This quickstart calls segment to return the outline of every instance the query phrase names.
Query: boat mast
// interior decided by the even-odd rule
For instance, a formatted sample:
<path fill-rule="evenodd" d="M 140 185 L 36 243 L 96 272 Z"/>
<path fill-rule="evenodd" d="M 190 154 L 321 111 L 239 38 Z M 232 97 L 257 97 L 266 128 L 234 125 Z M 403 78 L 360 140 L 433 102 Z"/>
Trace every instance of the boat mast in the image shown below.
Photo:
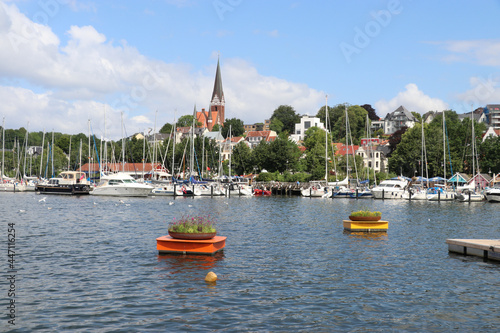
<path fill-rule="evenodd" d="M 3 117 L 2 130 L 2 161 L 1 178 L 3 184 L 4 170 L 5 152 L 5 117 Z"/>
<path fill-rule="evenodd" d="M 347 183 L 349 188 L 350 183 L 349 174 L 349 154 L 348 135 L 348 118 L 347 107 L 347 103 L 345 103 L 345 122 L 346 140 L 346 167 Z"/>
<path fill-rule="evenodd" d="M 445 186 L 446 184 L 446 141 L 445 122 L 445 112 L 443 109 L 443 123 L 442 121 L 443 129 L 443 158 L 444 172 Z"/>
<path fill-rule="evenodd" d="M 193 118 L 191 130 L 191 145 L 190 162 L 190 166 L 189 164 L 190 172 L 190 179 L 192 175 L 193 177 L 194 175 L 194 134 L 195 118 Z"/>
<path fill-rule="evenodd" d="M 80 168 L 79 170 L 81 173 L 82 169 L 82 162 L 81 164 L 82 156 L 82 139 L 80 139 L 79 157 L 79 164 Z"/>
<path fill-rule="evenodd" d="M 328 113 L 327 100 L 328 96 L 326 94 L 325 98 L 326 102 L 325 103 L 325 180 L 327 184 L 328 182 Z"/>
<path fill-rule="evenodd" d="M 232 133 L 231 131 L 232 127 L 230 124 L 229 133 L 229 139 L 230 137 L 229 144 L 229 179 L 231 182 L 231 173 L 232 151 Z"/>
<path fill-rule="evenodd" d="M 70 135 L 69 149 L 68 160 L 68 171 L 70 170 L 71 154 L 71 148 L 72 136 Z"/>
<path fill-rule="evenodd" d="M 156 110 L 155 114 L 155 118 L 153 134 L 153 165 L 154 171 L 152 174 L 156 173 L 156 165 L 158 157 L 157 158 L 157 153 L 156 134 L 156 127 L 158 110 Z"/>
<path fill-rule="evenodd" d="M 29 125 L 29 120 L 27 124 L 27 125 L 25 141 L 25 149 L 24 156 L 23 173 L 23 178 L 27 177 L 26 176 L 26 170 L 27 152 L 28 143 Z"/>
<path fill-rule="evenodd" d="M 44 129 L 42 139 L 42 149 L 40 162 L 39 177 L 40 178 L 42 178 L 43 158 L 44 147 L 45 133 L 45 127 Z"/>
<path fill-rule="evenodd" d="M 174 119 L 173 132 L 171 129 L 171 134 L 173 133 L 173 147 L 172 158 L 172 162 L 171 169 L 172 177 L 174 177 L 175 173 L 174 167 L 175 157 L 176 139 L 176 126 L 175 115 L 176 111 L 174 111 Z"/>
<path fill-rule="evenodd" d="M 474 122 L 473 111 L 473 107 L 471 104 L 471 110 L 472 136 L 472 159 L 473 165 L 472 170 L 473 178 L 476 174 L 475 159 L 475 137 Z"/>
<path fill-rule="evenodd" d="M 122 172 L 125 172 L 125 143 L 123 131 L 123 110 L 121 113 L 121 121 L 122 125 L 121 127 L 122 145 Z"/>
<path fill-rule="evenodd" d="M 52 137 L 52 141 L 51 160 L 51 174 L 53 178 L 55 176 L 54 171 L 54 130 L 53 128 Z"/>
<path fill-rule="evenodd" d="M 91 162 L 91 139 L 90 122 L 90 117 L 88 120 L 88 135 L 89 133 L 88 140 L 88 159 L 87 157 L 89 167 L 88 170 L 89 175 L 89 179 L 91 179 L 92 165 L 93 165 Z"/>

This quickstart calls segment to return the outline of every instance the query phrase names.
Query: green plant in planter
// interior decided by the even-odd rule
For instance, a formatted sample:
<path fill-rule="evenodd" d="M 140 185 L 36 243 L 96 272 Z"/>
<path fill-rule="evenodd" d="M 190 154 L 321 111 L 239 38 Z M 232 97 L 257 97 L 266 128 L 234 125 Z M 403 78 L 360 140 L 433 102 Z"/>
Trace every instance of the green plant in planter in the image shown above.
<path fill-rule="evenodd" d="M 215 222 L 209 215 L 207 216 L 184 216 L 178 219 L 174 218 L 172 222 L 169 223 L 168 228 L 168 232 L 185 233 L 216 233 Z"/>
<path fill-rule="evenodd" d="M 359 210 L 361 211 L 355 211 L 351 212 L 350 216 L 357 217 L 377 217 L 382 215 L 383 214 L 379 211 Z"/>

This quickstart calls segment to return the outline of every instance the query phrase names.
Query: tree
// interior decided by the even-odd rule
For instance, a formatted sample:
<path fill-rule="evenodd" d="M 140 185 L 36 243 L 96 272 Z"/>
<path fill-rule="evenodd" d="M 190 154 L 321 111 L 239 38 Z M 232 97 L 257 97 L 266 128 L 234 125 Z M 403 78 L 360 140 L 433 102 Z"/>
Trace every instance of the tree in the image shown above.
<path fill-rule="evenodd" d="M 294 133 L 295 128 L 295 124 L 300 122 L 300 116 L 296 112 L 292 106 L 286 105 L 282 105 L 275 109 L 272 116 L 270 120 L 276 119 L 280 120 L 283 125 L 282 131 L 290 133 Z"/>
<path fill-rule="evenodd" d="M 273 168 L 272 164 L 270 162 L 271 155 L 270 149 L 270 145 L 264 140 L 262 140 L 258 145 L 253 148 L 253 160 L 254 166 L 257 170 L 257 172 L 259 172 L 263 169 L 265 169 L 269 171 L 269 169 Z"/>
<path fill-rule="evenodd" d="M 421 159 L 421 144 L 422 140 L 421 129 L 421 124 L 416 124 L 415 126 L 409 129 L 403 134 L 400 137 L 400 141 L 395 149 L 392 153 L 389 159 L 390 170 L 398 174 L 402 173 L 404 175 L 411 177 L 415 175 L 415 171 L 419 172 L 419 162 Z"/>
<path fill-rule="evenodd" d="M 282 133 L 273 141 L 269 143 L 270 158 L 269 163 L 271 167 L 267 170 L 272 172 L 276 171 L 282 173 L 287 170 L 296 170 L 298 166 L 298 162 L 300 155 L 300 151 L 298 147 L 294 142 L 289 140 L 285 133 Z"/>
<path fill-rule="evenodd" d="M 166 134 L 168 134 L 172 132 L 173 126 L 172 124 L 168 123 L 167 123 L 162 126 L 162 127 L 159 131 L 159 133 Z"/>
<path fill-rule="evenodd" d="M 221 125 L 217 124 L 215 124 L 212 128 L 211 132 L 217 132 L 221 129 Z"/>
<path fill-rule="evenodd" d="M 235 174 L 243 175 L 244 174 L 251 173 L 253 170 L 253 161 L 252 152 L 245 142 L 240 142 L 233 148 L 231 161 L 232 165 L 232 170 L 233 168 Z"/>
<path fill-rule="evenodd" d="M 193 123 L 194 117 L 195 116 L 189 115 L 182 115 L 178 120 L 176 124 L 177 127 L 191 127 Z M 197 127 L 202 125 L 201 122 L 199 122 L 195 121 L 195 126 Z"/>
<path fill-rule="evenodd" d="M 418 121 L 420 124 L 422 117 L 418 112 L 412 111 L 411 113 L 415 118 L 417 123 Z"/>
<path fill-rule="evenodd" d="M 304 146 L 306 147 L 306 154 L 305 158 L 301 162 L 303 165 L 304 170 L 311 173 L 313 179 L 321 180 L 325 178 L 325 172 L 326 174 L 325 165 L 325 131 L 317 127 L 312 127 L 307 130 L 304 142 Z M 333 160 L 333 155 L 331 150 L 328 150 L 328 156 L 329 160 Z"/>
<path fill-rule="evenodd" d="M 226 138 L 229 136 L 229 131 L 231 127 L 231 134 L 233 137 L 237 137 L 242 136 L 245 131 L 243 121 L 239 119 L 235 118 L 230 118 L 232 119 L 226 119 L 226 120 L 223 127 L 221 132 L 222 136 Z"/>
<path fill-rule="evenodd" d="M 404 134 L 407 131 L 408 127 L 402 127 L 401 129 L 394 132 L 389 138 L 389 145 L 391 153 L 389 153 L 388 157 L 390 157 L 393 151 L 395 151 L 396 148 L 401 141 Z"/>
<path fill-rule="evenodd" d="M 275 118 L 270 121 L 270 130 L 274 131 L 277 133 L 281 133 L 283 130 L 284 125 L 283 124 L 278 118 Z"/>
<path fill-rule="evenodd" d="M 492 138 L 490 137 L 480 144 L 478 151 L 479 151 L 480 161 L 480 168 L 481 172 L 487 172 L 491 171 L 494 175 L 500 172 L 500 137 Z"/>
<path fill-rule="evenodd" d="M 369 104 L 365 104 L 360 106 L 368 112 L 368 116 L 370 120 L 375 121 L 381 120 L 380 119 L 380 118 L 376 113 L 375 109 Z"/>

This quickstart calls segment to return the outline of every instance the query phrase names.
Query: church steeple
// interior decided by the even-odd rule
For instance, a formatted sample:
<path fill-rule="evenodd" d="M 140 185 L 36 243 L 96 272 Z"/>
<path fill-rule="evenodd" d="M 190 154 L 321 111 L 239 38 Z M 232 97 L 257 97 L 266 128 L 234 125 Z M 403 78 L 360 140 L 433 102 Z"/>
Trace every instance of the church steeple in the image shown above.
<path fill-rule="evenodd" d="M 218 124 L 222 125 L 225 120 L 225 100 L 223 91 L 222 82 L 219 59 L 218 59 L 215 79 L 213 92 L 211 102 L 210 101 L 210 118 L 215 118 L 213 125 Z M 215 117 L 211 117 L 212 113 L 214 113 Z"/>

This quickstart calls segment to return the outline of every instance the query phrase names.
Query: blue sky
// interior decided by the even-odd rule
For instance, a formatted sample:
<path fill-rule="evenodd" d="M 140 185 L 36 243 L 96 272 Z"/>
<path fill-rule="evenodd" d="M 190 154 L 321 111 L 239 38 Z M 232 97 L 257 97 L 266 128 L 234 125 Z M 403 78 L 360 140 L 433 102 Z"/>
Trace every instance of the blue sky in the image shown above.
<path fill-rule="evenodd" d="M 500 1 L 297 1 L 198 0 L 113 1 L 60 0 L 18 1 L 0 0 L 0 116 L 5 117 L 5 128 L 28 127 L 30 131 L 53 130 L 65 133 L 87 133 L 89 118 L 94 134 L 115 139 L 121 136 L 120 120 L 122 111 L 127 134 L 158 128 L 180 116 L 192 113 L 195 103 L 198 110 L 209 106 L 218 55 L 220 57 L 227 118 L 238 118 L 247 123 L 264 122 L 280 104 L 292 105 L 299 114 L 316 114 L 328 94 L 328 105 L 333 106 L 340 103 L 371 104 L 381 118 L 402 104 L 409 110 L 424 113 L 431 110 L 453 109 L 460 114 L 490 103 L 500 103 L 500 42 L 498 24 Z"/>

